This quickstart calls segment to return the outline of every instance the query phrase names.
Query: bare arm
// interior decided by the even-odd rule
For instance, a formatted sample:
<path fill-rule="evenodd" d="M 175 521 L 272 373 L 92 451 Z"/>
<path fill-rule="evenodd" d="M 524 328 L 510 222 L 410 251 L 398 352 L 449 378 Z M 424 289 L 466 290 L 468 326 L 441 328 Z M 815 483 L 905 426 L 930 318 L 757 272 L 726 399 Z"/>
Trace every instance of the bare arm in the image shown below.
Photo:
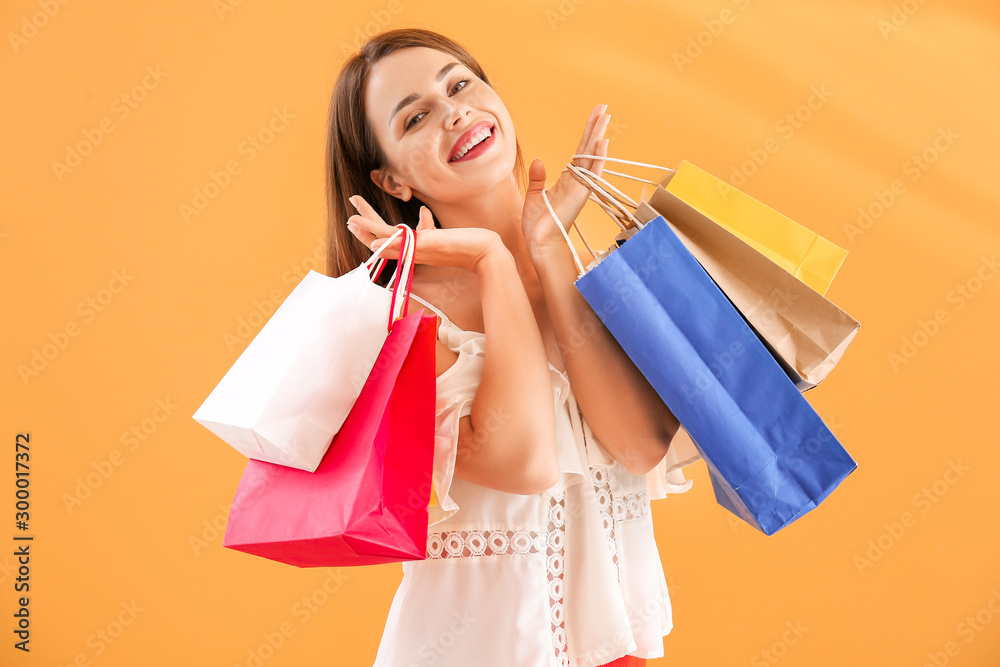
<path fill-rule="evenodd" d="M 531 256 L 541 283 L 553 326 L 576 398 L 594 434 L 609 453 L 632 474 L 646 474 L 663 458 L 680 423 L 611 334 L 573 283 L 578 273 L 570 252 L 562 238 L 556 244 L 531 246 Z"/>
<path fill-rule="evenodd" d="M 497 236 L 497 241 L 483 255 L 475 269 L 479 279 L 486 338 L 486 351 L 482 378 L 473 401 L 471 415 L 461 418 L 455 476 L 484 486 L 511 493 L 538 493 L 550 487 L 558 480 L 559 472 L 555 443 L 554 399 L 546 354 L 539 329 L 512 256 Z"/>
<path fill-rule="evenodd" d="M 553 327 L 577 401 L 594 434 L 614 458 L 633 474 L 646 474 L 664 457 L 679 426 L 679 422 L 607 329 L 574 284 L 578 273 L 572 255 L 560 230 L 560 220 L 567 225 L 578 217 L 590 193 L 567 169 L 563 170 L 552 189 L 546 192 L 544 163 L 536 158 L 528 169 L 529 180 L 522 217 L 522 228 L 532 261 L 540 282 Z M 605 105 L 596 105 L 592 111 L 576 153 L 598 156 L 594 158 L 576 158 L 573 162 L 601 175 L 608 143 L 603 134 L 610 120 Z M 543 197 L 545 192 L 558 218 L 554 220 Z"/>
<path fill-rule="evenodd" d="M 471 414 L 460 418 L 455 476 L 484 486 L 511 493 L 532 494 L 542 492 L 557 482 L 559 473 L 555 442 L 554 397 L 543 342 L 531 305 L 517 271 L 516 262 L 496 232 L 482 228 L 435 229 L 429 209 L 421 209 L 413 261 L 434 265 L 455 266 L 475 272 L 479 280 L 487 348 L 481 380 L 472 403 Z M 360 214 L 348 219 L 348 227 L 368 248 L 377 249 L 394 231 L 362 197 L 354 196 Z M 455 362 L 456 355 L 439 342 L 437 364 L 438 374 Z M 400 235 L 386 248 L 385 257 L 396 259 L 403 240 Z"/>

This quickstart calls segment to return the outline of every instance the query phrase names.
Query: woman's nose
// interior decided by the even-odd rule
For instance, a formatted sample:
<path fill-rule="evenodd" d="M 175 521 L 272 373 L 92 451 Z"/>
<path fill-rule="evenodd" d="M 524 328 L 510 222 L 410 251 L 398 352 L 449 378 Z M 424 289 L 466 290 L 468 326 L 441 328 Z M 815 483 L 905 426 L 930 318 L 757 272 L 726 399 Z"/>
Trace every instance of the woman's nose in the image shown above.
<path fill-rule="evenodd" d="M 446 106 L 443 116 L 446 120 L 446 128 L 451 129 L 456 125 L 460 124 L 465 117 L 471 114 L 472 110 L 467 104 L 457 101 L 452 98 L 450 98 L 444 102 Z"/>

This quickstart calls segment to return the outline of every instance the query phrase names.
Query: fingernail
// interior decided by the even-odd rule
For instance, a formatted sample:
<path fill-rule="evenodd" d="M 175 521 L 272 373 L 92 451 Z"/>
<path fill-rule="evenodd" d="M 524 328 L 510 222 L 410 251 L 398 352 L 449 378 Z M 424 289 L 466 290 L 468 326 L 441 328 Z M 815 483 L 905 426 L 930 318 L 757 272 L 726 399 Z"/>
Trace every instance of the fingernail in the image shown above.
<path fill-rule="evenodd" d="M 354 206 L 356 207 L 358 206 L 356 202 L 355 201 L 355 197 L 353 196 L 349 198 L 350 203 Z"/>

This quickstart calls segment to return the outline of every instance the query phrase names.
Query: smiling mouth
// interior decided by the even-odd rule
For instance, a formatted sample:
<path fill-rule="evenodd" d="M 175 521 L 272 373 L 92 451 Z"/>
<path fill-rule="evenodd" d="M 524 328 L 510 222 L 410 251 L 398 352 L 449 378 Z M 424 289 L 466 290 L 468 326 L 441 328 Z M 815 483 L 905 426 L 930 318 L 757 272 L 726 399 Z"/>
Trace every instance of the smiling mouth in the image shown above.
<path fill-rule="evenodd" d="M 485 130 L 489 133 L 480 140 L 470 146 L 463 152 L 460 150 L 456 157 L 449 159 L 450 163 L 465 161 L 476 157 L 484 152 L 494 143 L 495 135 L 495 126 L 492 125 Z"/>

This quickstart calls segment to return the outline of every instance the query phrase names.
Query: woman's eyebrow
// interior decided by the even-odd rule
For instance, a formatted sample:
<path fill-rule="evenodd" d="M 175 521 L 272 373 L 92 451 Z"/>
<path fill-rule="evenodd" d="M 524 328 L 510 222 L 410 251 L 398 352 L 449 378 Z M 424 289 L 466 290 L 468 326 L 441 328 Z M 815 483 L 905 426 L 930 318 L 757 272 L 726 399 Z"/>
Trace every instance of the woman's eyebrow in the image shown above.
<path fill-rule="evenodd" d="M 415 93 L 411 93 L 411 94 L 402 99 L 393 109 L 390 114 L 388 123 L 391 125 L 393 118 L 399 111 L 415 101 L 419 98 L 419 95 Z M 449 71 L 454 67 L 460 64 L 456 60 L 445 65 L 437 74 L 435 78 L 436 81 L 441 81 L 447 73 Z"/>

